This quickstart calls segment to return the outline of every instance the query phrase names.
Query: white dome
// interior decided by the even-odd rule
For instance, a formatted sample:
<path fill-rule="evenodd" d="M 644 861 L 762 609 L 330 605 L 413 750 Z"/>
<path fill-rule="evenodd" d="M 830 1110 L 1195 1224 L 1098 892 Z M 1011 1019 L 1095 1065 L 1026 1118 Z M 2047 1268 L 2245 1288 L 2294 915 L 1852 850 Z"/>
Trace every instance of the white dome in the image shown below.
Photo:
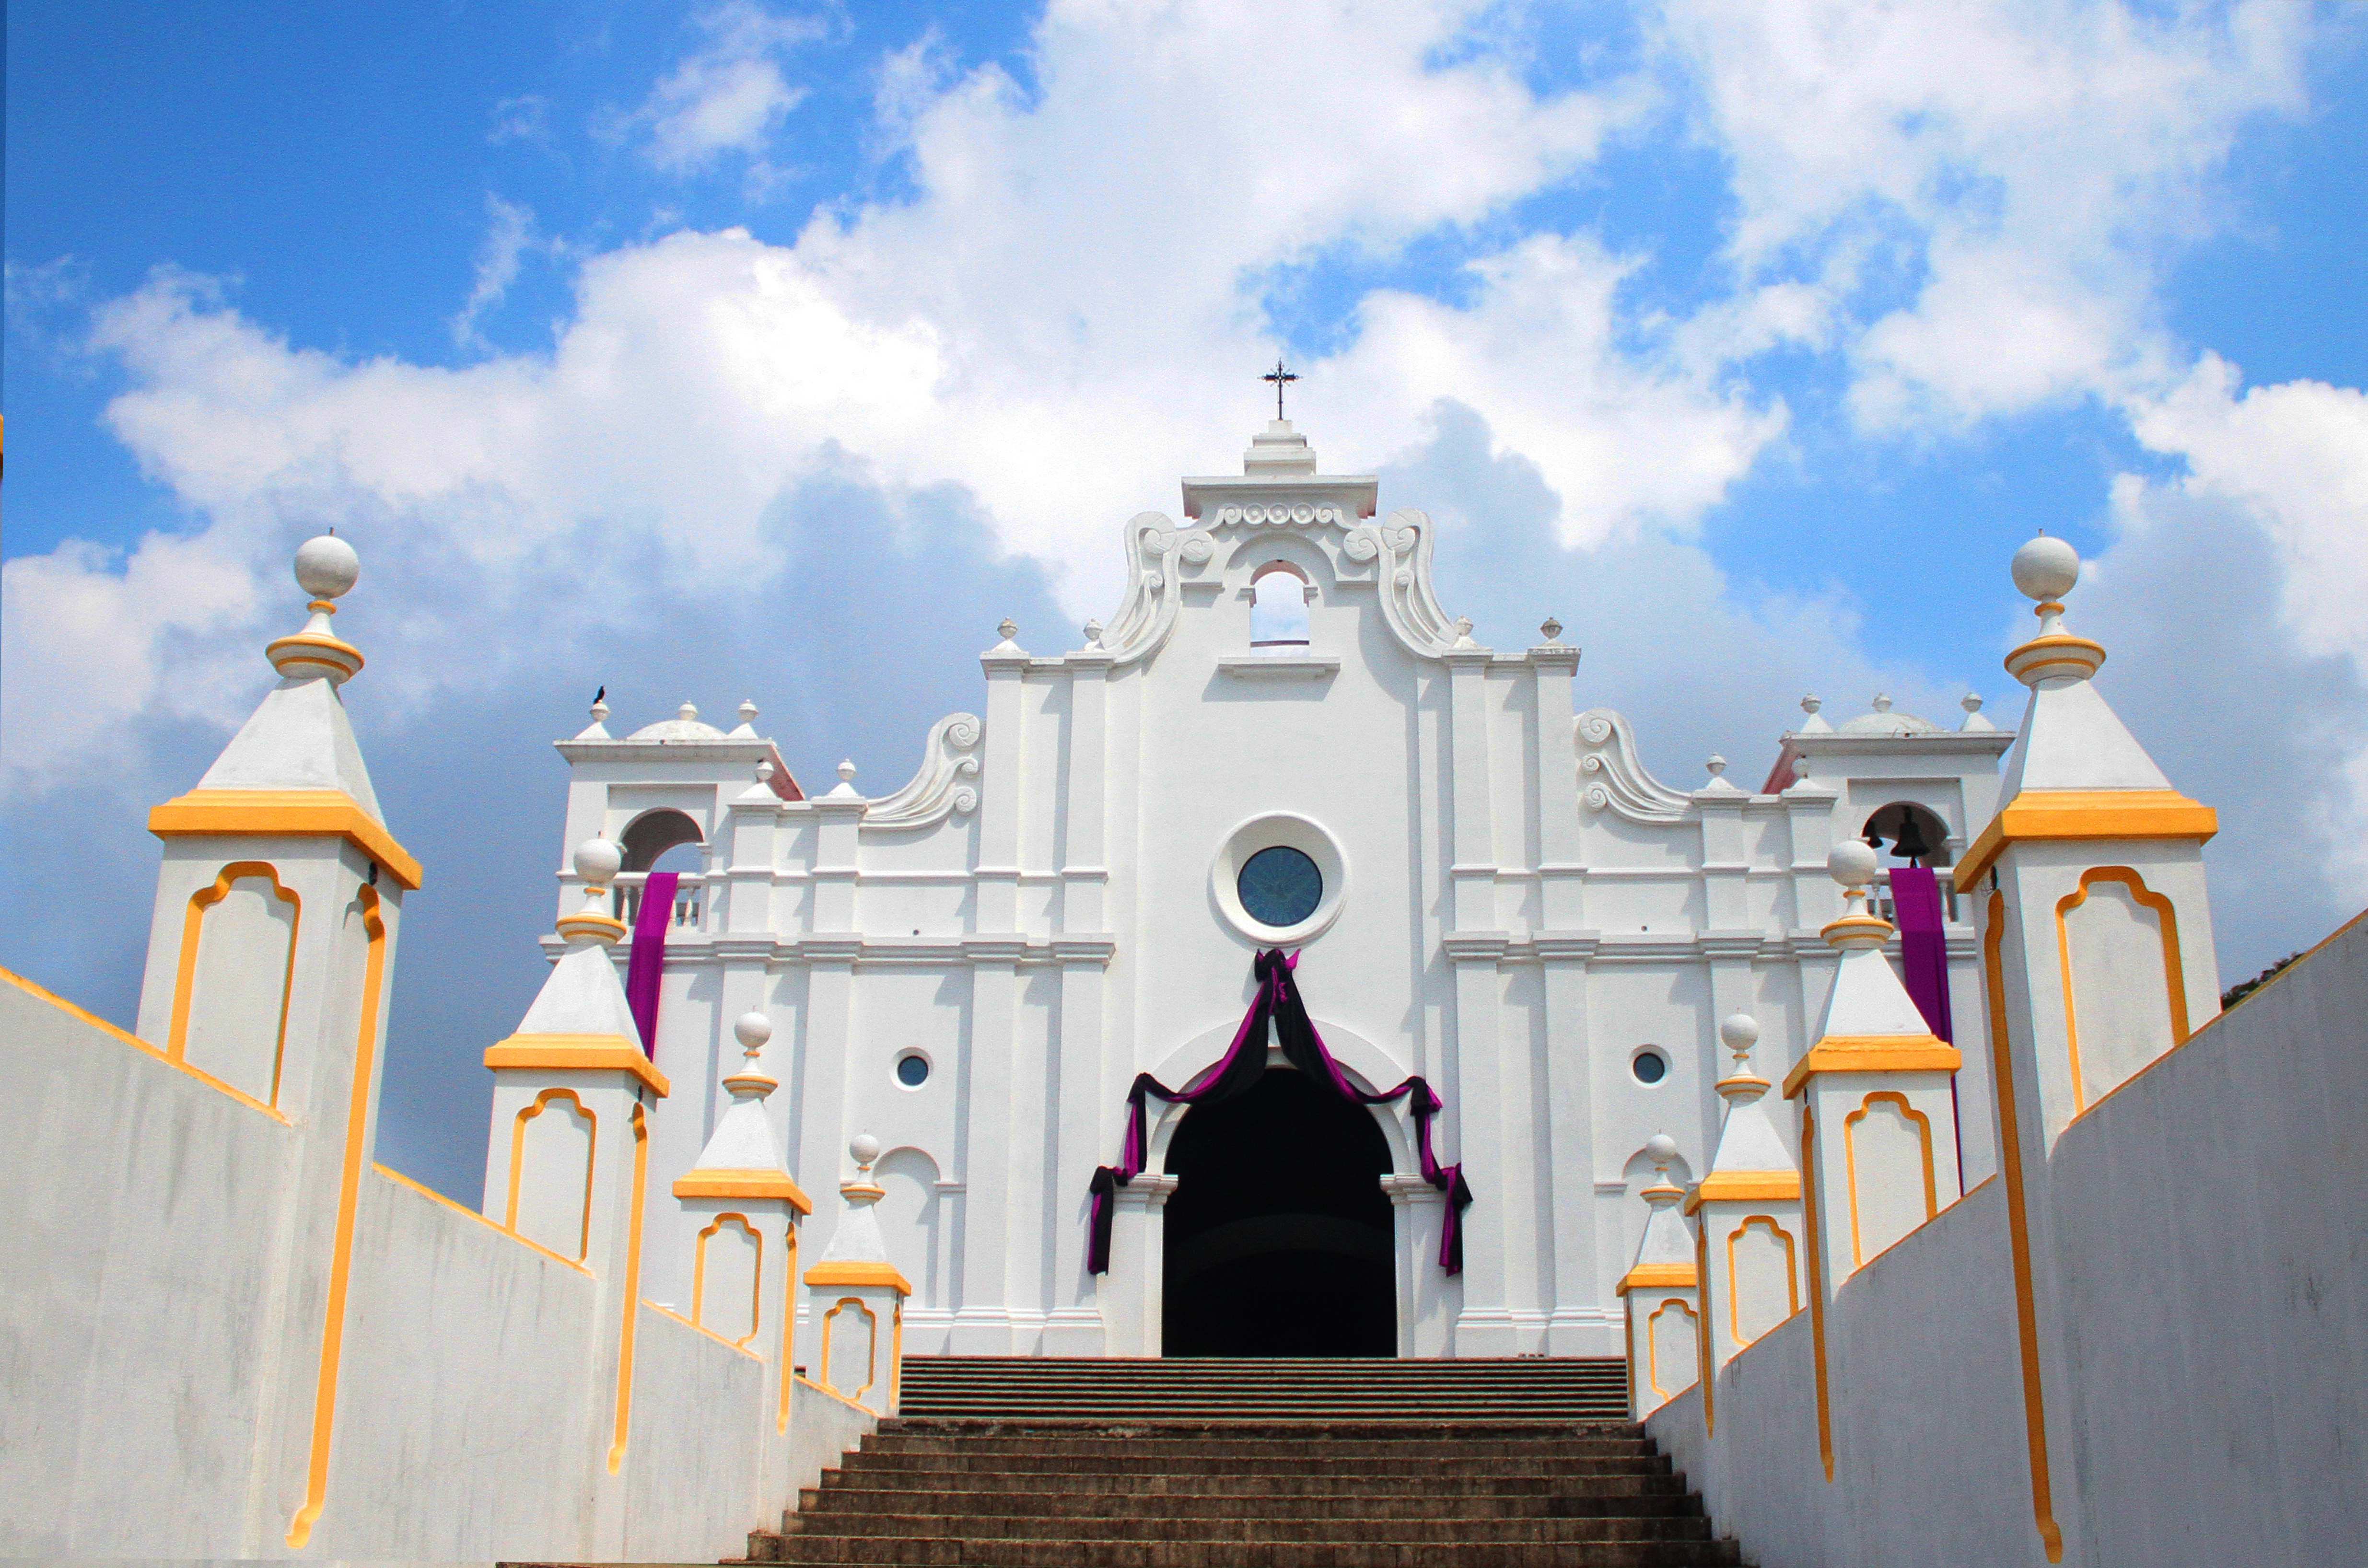
<path fill-rule="evenodd" d="M 1890 736 L 1922 735 L 1941 733 L 1940 727 L 1919 717 L 1892 710 L 1891 699 L 1879 693 L 1873 699 L 1873 710 L 1850 720 L 1839 726 L 1840 733 L 1847 734 Z"/>
<path fill-rule="evenodd" d="M 692 741 L 727 738 L 723 731 L 698 720 L 696 706 L 687 702 L 680 707 L 675 719 L 653 723 L 632 733 L 629 738 L 634 741 Z"/>

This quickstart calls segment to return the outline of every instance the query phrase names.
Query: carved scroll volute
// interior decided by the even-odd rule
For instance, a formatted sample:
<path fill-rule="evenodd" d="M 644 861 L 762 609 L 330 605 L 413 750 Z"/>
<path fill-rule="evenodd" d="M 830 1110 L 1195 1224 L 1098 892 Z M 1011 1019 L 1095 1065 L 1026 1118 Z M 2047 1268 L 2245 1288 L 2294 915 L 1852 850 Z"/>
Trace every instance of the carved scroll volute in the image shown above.
<path fill-rule="evenodd" d="M 1436 655 L 1453 644 L 1458 633 L 1436 599 L 1431 578 L 1432 525 L 1427 516 L 1415 508 L 1395 510 L 1383 523 L 1360 525 L 1349 531 L 1340 549 L 1349 562 L 1372 566 L 1385 619 L 1401 642 L 1416 653 Z"/>
<path fill-rule="evenodd" d="M 1625 719 L 1611 708 L 1594 708 L 1579 715 L 1575 722 L 1575 740 L 1579 755 L 1577 764 L 1582 801 L 1589 810 L 1611 810 L 1628 822 L 1665 824 L 1683 820 L 1691 802 L 1690 796 L 1663 786 L 1645 770 L 1637 756 L 1633 731 Z"/>
<path fill-rule="evenodd" d="M 1210 540 L 1201 529 L 1178 529 L 1164 514 L 1145 511 L 1130 520 L 1125 536 L 1128 574 L 1127 596 L 1102 636 L 1101 646 L 1118 666 L 1143 659 L 1164 642 L 1173 625 L 1180 597 L 1179 568 L 1205 563 L 1212 553 Z"/>
<path fill-rule="evenodd" d="M 910 830 L 930 825 L 952 814 L 967 815 L 977 808 L 979 760 L 975 754 L 984 728 L 975 715 L 958 713 L 940 719 L 930 732 L 921 768 L 902 790 L 872 802 L 860 824 L 865 832 Z"/>

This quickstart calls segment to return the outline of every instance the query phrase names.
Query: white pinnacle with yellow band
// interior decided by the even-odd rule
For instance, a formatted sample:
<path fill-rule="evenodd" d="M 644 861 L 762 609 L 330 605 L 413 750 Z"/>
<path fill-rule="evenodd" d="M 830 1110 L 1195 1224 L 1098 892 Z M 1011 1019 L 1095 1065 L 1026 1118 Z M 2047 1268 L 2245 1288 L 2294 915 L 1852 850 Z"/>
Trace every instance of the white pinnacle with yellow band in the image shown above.
<path fill-rule="evenodd" d="M 1654 1164 L 1655 1180 L 1640 1192 L 1651 1210 L 1630 1267 L 1615 1288 L 1625 1308 L 1629 1346 L 1628 1364 L 1632 1416 L 1639 1420 L 1697 1381 L 1700 1374 L 1699 1295 L 1695 1242 L 1678 1209 L 1686 1193 L 1669 1179 L 1668 1167 L 1679 1153 L 1674 1139 L 1657 1132 L 1644 1146 Z"/>
<path fill-rule="evenodd" d="M 1684 1210 L 1694 1225 L 1704 1383 L 1735 1355 L 1799 1310 L 1804 1301 L 1800 1171 L 1762 1102 L 1772 1085 L 1752 1070 L 1750 1053 L 1761 1032 L 1755 1017 L 1736 1012 L 1720 1022 L 1719 1036 L 1734 1058 L 1731 1070 L 1713 1086 L 1728 1104 L 1716 1149 L 1706 1175 L 1685 1198 Z M 1705 1412 L 1714 1419 L 1714 1387 L 1704 1387 Z"/>
<path fill-rule="evenodd" d="M 1884 951 L 1893 926 L 1868 912 L 1868 892 L 1878 867 L 1871 846 L 1852 839 L 1834 847 L 1828 858 L 1828 872 L 1844 889 L 1845 913 L 1822 929 L 1839 957 L 1835 980 L 1810 1050 L 1786 1077 L 1785 1095 L 1802 1099 L 1802 1148 L 1807 1177 L 1806 1213 L 1816 1265 L 1814 1285 L 1828 1301 L 1851 1272 L 1955 1200 L 1961 1190 L 1952 1081 L 1962 1061 L 1958 1050 L 1936 1037 Z"/>
<path fill-rule="evenodd" d="M 867 1132 L 851 1139 L 848 1150 L 858 1166 L 854 1176 L 839 1184 L 843 1210 L 826 1252 L 803 1276 L 808 1289 L 808 1323 L 802 1340 L 817 1381 L 832 1392 L 885 1416 L 896 1414 L 904 1303 L 912 1288 L 887 1251 L 874 1208 L 886 1192 L 871 1179 L 871 1168 L 882 1153 L 879 1141 Z"/>

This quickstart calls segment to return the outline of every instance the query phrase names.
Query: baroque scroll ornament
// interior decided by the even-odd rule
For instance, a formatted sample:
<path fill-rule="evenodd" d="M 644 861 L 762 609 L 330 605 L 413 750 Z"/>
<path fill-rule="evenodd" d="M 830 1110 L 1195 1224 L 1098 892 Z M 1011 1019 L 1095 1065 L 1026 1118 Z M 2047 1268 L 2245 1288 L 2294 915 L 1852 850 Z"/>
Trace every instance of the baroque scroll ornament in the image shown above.
<path fill-rule="evenodd" d="M 929 825 L 951 814 L 968 814 L 978 807 L 978 792 L 973 781 L 980 771 L 975 751 L 984 731 L 980 720 L 973 714 L 958 713 L 941 718 L 930 730 L 921 767 L 905 787 L 871 803 L 862 818 L 862 827 L 871 830 L 909 830 Z"/>
<path fill-rule="evenodd" d="M 1633 730 L 1622 715 L 1609 708 L 1593 708 L 1579 715 L 1575 722 L 1575 736 L 1580 754 L 1577 763 L 1584 803 L 1591 810 L 1610 810 L 1623 819 L 1637 824 L 1667 824 L 1683 819 L 1691 804 L 1691 797 L 1664 786 L 1647 772 L 1637 755 Z"/>

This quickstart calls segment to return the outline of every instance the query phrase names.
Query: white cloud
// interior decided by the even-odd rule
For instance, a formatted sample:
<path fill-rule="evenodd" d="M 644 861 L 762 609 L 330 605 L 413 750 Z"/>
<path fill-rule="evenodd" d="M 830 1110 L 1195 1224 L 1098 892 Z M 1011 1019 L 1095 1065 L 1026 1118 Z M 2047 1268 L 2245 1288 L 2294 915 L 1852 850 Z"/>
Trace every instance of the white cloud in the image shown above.
<path fill-rule="evenodd" d="M 749 0 L 729 0 L 700 14 L 695 22 L 711 39 L 706 47 L 686 58 L 658 82 L 634 119 L 646 129 L 646 155 L 660 168 L 677 173 L 697 172 L 728 152 L 759 159 L 775 131 L 806 96 L 805 89 L 791 85 L 783 74 L 780 57 L 794 46 L 822 37 L 826 29 L 815 17 L 778 15 Z"/>
<path fill-rule="evenodd" d="M 662 597 L 759 594 L 812 558 L 776 526 L 784 495 L 850 470 L 892 506 L 946 493 L 970 496 L 1004 545 L 1048 563 L 1074 622 L 1114 601 L 1116 521 L 1174 502 L 1173 475 L 1226 465 L 1258 415 L 1255 373 L 1275 348 L 1259 292 L 1279 269 L 1340 256 L 1386 258 L 1422 236 L 1508 233 L 1517 205 L 1586 173 L 1609 138 L 1660 128 L 1656 64 L 1571 91 L 1538 88 L 1485 0 L 1272 7 L 1053 0 L 1034 33 L 1030 93 L 990 64 L 954 75 L 927 36 L 880 64 L 874 112 L 909 167 L 911 199 L 822 210 L 791 244 L 689 232 L 586 257 L 553 347 L 453 368 L 338 358 L 280 340 L 191 278 L 167 274 L 101 312 L 93 344 L 125 374 L 112 428 L 195 521 L 117 560 L 78 545 L 8 563 L 6 689 L 12 731 L 55 736 L 36 761 L 9 747 L 10 790 L 22 794 L 97 767 L 147 717 L 211 714 L 275 617 L 288 546 L 331 521 L 363 547 L 378 700 L 415 714 L 614 641 L 607 621 Z M 1692 70 L 1702 132 L 1732 161 L 1732 288 L 1689 317 L 1639 319 L 1621 290 L 1645 256 L 1531 225 L 1470 262 L 1453 304 L 1401 289 L 1367 291 L 1338 351 L 1304 369 L 1292 410 L 1335 469 L 1404 463 L 1445 483 L 1504 468 L 1531 475 L 1522 517 L 1627 573 L 1641 618 L 1598 637 L 1589 669 L 1660 636 L 1780 673 L 1722 692 L 1720 722 L 1782 724 L 1798 687 L 1900 687 L 1903 706 L 1953 697 L 1939 676 L 1871 667 L 1844 603 L 1741 606 L 1684 533 L 1784 434 L 1792 411 L 1748 378 L 1771 347 L 1811 345 L 1854 369 L 1860 416 L 1884 430 L 1943 437 L 1967 422 L 2084 396 L 2125 412 L 2148 445 L 2186 458 L 2192 475 L 2154 497 L 2262 530 L 2296 639 L 2291 653 L 2363 663 L 2343 519 L 2360 516 L 2359 393 L 2334 387 L 2238 388 L 2161 335 L 2157 281 L 2175 244 L 2204 224 L 2213 173 L 2246 117 L 2294 105 L 2305 10 L 2271 0 L 2145 13 L 2099 0 L 1861 5 L 1670 0 L 1657 38 Z M 633 123 L 653 160 L 686 171 L 736 154 L 757 165 L 797 96 L 781 62 L 816 25 L 741 4 L 705 13 L 705 45 L 665 74 Z M 498 300 L 533 241 L 499 206 L 457 335 Z M 1456 469 L 1437 464 L 1440 399 L 1468 413 Z M 2145 679 L 2177 684 L 2200 654 L 2171 643 Z M 2100 584 L 2147 534 L 2135 506 Z M 1518 610 L 1582 622 L 1576 578 L 1561 602 Z M 66 653 L 102 623 L 112 638 L 103 660 Z M 1453 494 L 1398 494 L 1450 514 Z"/>
<path fill-rule="evenodd" d="M 518 277 L 524 254 L 534 242 L 534 218 L 531 210 L 488 193 L 486 199 L 489 222 L 487 233 L 476 257 L 471 292 L 461 311 L 447 324 L 454 343 L 463 348 L 485 347 L 477 324 L 486 312 L 497 306 Z"/>

